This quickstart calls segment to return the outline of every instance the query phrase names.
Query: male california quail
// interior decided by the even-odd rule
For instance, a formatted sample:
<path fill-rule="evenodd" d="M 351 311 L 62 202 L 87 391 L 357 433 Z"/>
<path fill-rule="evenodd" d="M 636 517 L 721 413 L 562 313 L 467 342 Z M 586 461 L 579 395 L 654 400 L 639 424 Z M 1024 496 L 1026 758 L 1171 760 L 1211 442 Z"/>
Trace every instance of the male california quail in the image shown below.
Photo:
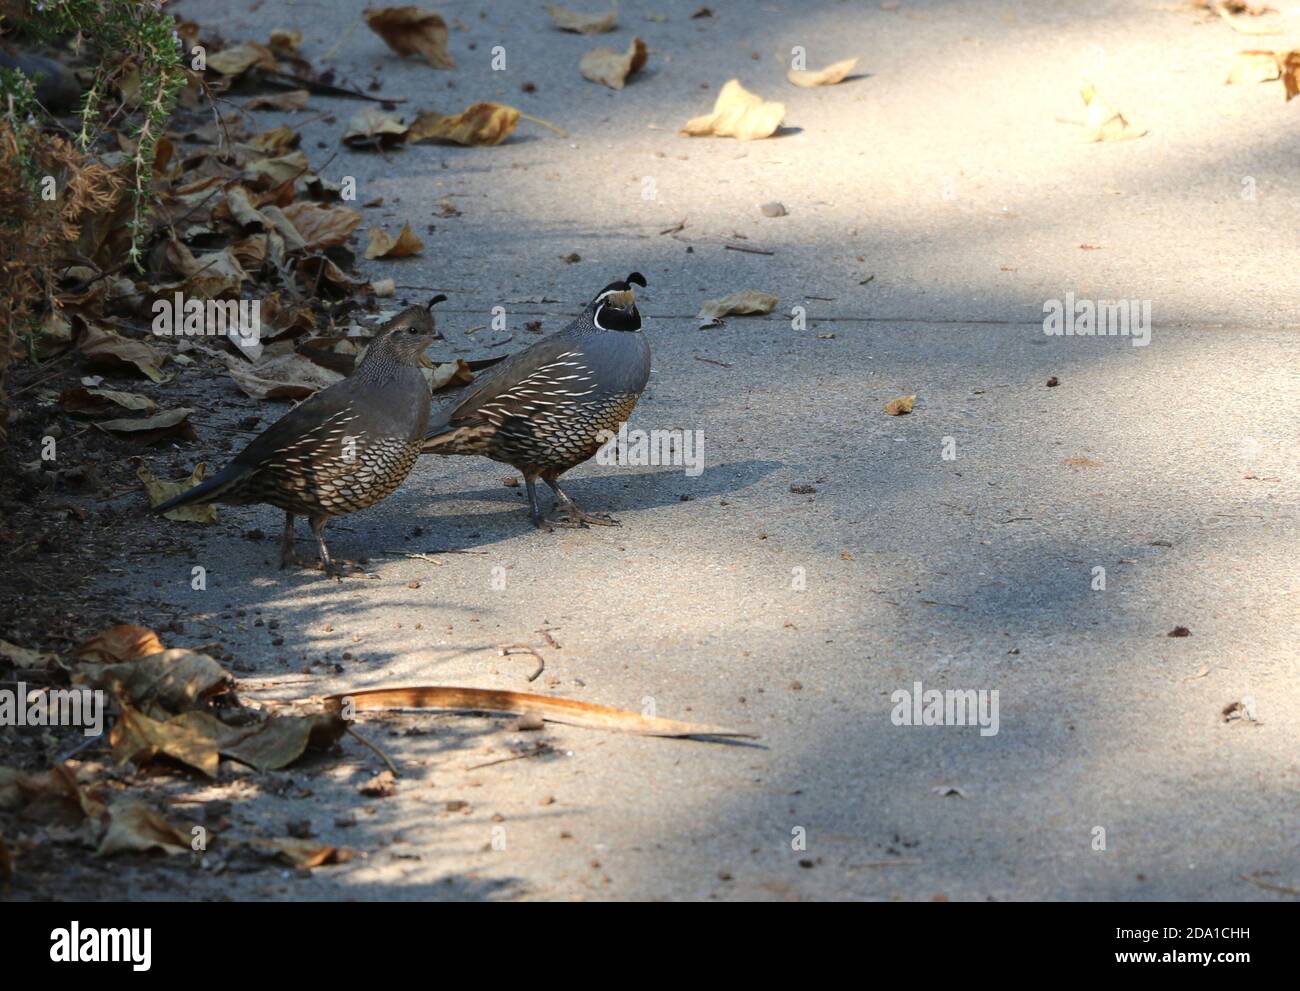
<path fill-rule="evenodd" d="M 429 419 L 429 387 L 420 369 L 430 364 L 424 352 L 435 339 L 442 339 L 427 308 L 415 306 L 404 310 L 382 327 L 351 376 L 306 399 L 251 442 L 228 466 L 192 489 L 156 507 L 158 513 L 185 505 L 218 502 L 229 504 L 266 503 L 285 510 L 286 520 L 281 545 L 281 567 L 300 562 L 293 550 L 295 513 L 307 516 L 317 540 L 321 567 L 328 574 L 335 573 L 322 531 L 330 518 L 364 509 L 386 498 L 403 482 L 416 462 Z M 427 306 L 447 297 L 438 294 Z"/>
<path fill-rule="evenodd" d="M 593 456 L 602 447 L 602 431 L 616 432 L 629 415 L 647 384 L 650 368 L 650 349 L 642 333 L 633 284 L 646 286 L 644 276 L 633 271 L 626 280 L 609 283 L 568 326 L 491 368 L 470 385 L 457 401 L 435 414 L 428 428 L 422 453 L 480 455 L 509 464 L 522 472 L 527 487 L 531 519 L 539 528 L 544 523 L 535 486 L 539 476 L 554 492 L 562 515 L 544 521 L 563 526 L 619 525 L 610 515 L 584 513 L 558 485 L 558 476 Z"/>

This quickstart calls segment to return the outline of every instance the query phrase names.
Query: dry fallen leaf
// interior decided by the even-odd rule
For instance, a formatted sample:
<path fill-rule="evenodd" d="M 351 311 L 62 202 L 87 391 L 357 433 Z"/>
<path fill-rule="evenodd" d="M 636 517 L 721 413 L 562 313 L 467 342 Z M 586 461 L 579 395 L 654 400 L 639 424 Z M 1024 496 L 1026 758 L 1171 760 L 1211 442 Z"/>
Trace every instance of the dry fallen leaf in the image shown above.
<path fill-rule="evenodd" d="M 274 71 L 279 68 L 275 55 L 269 48 L 254 42 L 245 42 L 239 45 L 207 55 L 206 64 L 208 68 L 224 76 L 233 77 L 239 76 L 254 67 Z"/>
<path fill-rule="evenodd" d="M 1279 56 L 1286 96 L 1288 102 L 1293 98 L 1300 94 L 1300 50 L 1291 50 Z"/>
<path fill-rule="evenodd" d="M 784 103 L 764 102 L 759 96 L 746 90 L 735 78 L 725 84 L 716 100 L 712 113 L 694 118 L 687 122 L 680 134 L 690 136 L 712 136 L 733 137 L 742 140 L 753 140 L 769 137 L 780 127 L 785 113 Z"/>
<path fill-rule="evenodd" d="M 1226 83 L 1231 84 L 1266 82 L 1280 79 L 1282 75 L 1282 67 L 1276 52 L 1263 50 L 1250 50 L 1235 52 Z"/>
<path fill-rule="evenodd" d="M 247 362 L 232 355 L 225 356 L 228 370 L 233 380 L 245 394 L 257 399 L 304 399 L 344 378 L 340 374 L 321 367 L 298 353 L 294 352 L 272 357 L 252 367 Z"/>
<path fill-rule="evenodd" d="M 1287 51 L 1242 51 L 1234 54 L 1234 59 L 1226 83 L 1262 82 L 1283 79 L 1287 102 L 1300 94 L 1300 48 Z"/>
<path fill-rule="evenodd" d="M 139 394 L 106 389 L 77 386 L 65 390 L 60 396 L 59 400 L 61 408 L 70 414 L 86 416 L 102 416 L 110 414 L 119 414 L 122 410 L 135 411 L 151 411 L 157 407 L 154 401 Z"/>
<path fill-rule="evenodd" d="M 834 63 L 818 71 L 791 69 L 787 71 L 787 80 L 797 86 L 807 88 L 832 85 L 840 82 L 848 76 L 856 66 L 859 59 L 855 57 Z"/>
<path fill-rule="evenodd" d="M 305 89 L 297 89 L 274 94 L 260 95 L 248 100 L 244 105 L 244 109 L 249 111 L 268 110 L 285 112 L 306 109 L 311 93 Z"/>
<path fill-rule="evenodd" d="M 140 374 L 156 382 L 165 382 L 168 378 L 161 370 L 162 357 L 144 342 L 125 338 L 113 331 L 90 324 L 86 327 L 78 342 L 78 347 L 90 366 L 110 372 Z"/>
<path fill-rule="evenodd" d="M 381 111 L 373 107 L 367 107 L 353 116 L 342 138 L 342 142 L 350 147 L 376 149 L 390 147 L 407 139 L 408 129 L 401 117 Z"/>
<path fill-rule="evenodd" d="M 605 33 L 614 30 L 617 22 L 617 10 L 613 9 L 609 13 L 601 15 L 588 15 L 579 13 L 559 5 L 548 5 L 544 7 L 556 26 L 562 30 L 582 34 Z"/>
<path fill-rule="evenodd" d="M 151 508 L 159 505 L 165 501 L 192 488 L 204 479 L 206 472 L 206 464 L 199 462 L 190 477 L 179 482 L 164 481 L 155 477 L 150 469 L 142 463 L 137 468 L 137 476 L 143 483 Z M 206 524 L 215 523 L 217 519 L 216 506 L 213 504 L 185 506 L 170 510 L 162 515 L 168 520 Z"/>
<path fill-rule="evenodd" d="M 896 416 L 910 414 L 913 410 L 914 404 L 917 397 L 914 393 L 913 395 L 899 396 L 885 404 L 884 409 L 887 414 L 891 416 Z"/>
<path fill-rule="evenodd" d="M 170 648 L 151 652 L 141 656 L 109 663 L 87 663 L 85 657 L 77 670 L 78 680 L 85 680 L 96 688 L 110 692 L 118 699 L 155 718 L 161 718 L 193 709 L 208 697 L 227 686 L 231 680 L 230 674 L 208 655 L 182 648 Z"/>
<path fill-rule="evenodd" d="M 1281 33 L 1277 27 L 1271 24 L 1256 24 L 1240 19 L 1236 14 L 1243 13 L 1256 17 L 1274 10 L 1266 6 L 1252 7 L 1247 4 L 1224 2 L 1214 2 L 1210 8 L 1236 31 L 1240 33 L 1254 35 L 1273 35 Z"/>
<path fill-rule="evenodd" d="M 462 359 L 457 359 L 452 362 L 442 363 L 430 368 L 421 368 L 432 392 L 447 388 L 455 388 L 469 383 L 474 380 L 474 374 L 467 362 Z"/>
<path fill-rule="evenodd" d="M 93 425 L 135 444 L 144 446 L 178 438 L 192 442 L 199 439 L 188 417 L 195 411 L 191 408 L 179 408 L 143 418 L 125 418 L 100 421 Z"/>
<path fill-rule="evenodd" d="M 486 102 L 472 105 L 458 115 L 444 115 L 429 111 L 420 113 L 410 127 L 408 140 L 413 143 L 429 140 L 446 140 L 467 146 L 497 145 L 504 141 L 513 131 L 520 117 L 520 111 L 510 106 Z"/>
<path fill-rule="evenodd" d="M 1125 115 L 1102 99 L 1090 82 L 1081 88 L 1080 95 L 1087 109 L 1084 140 L 1088 142 L 1121 141 L 1140 137 L 1146 134 L 1147 130 L 1133 123 Z"/>
<path fill-rule="evenodd" d="M 155 632 L 148 628 L 130 624 L 118 624 L 101 631 L 74 650 L 74 657 L 80 662 L 104 664 L 120 663 L 161 652 L 166 649 Z"/>
<path fill-rule="evenodd" d="M 753 734 L 718 727 L 647 716 L 634 712 L 577 700 L 514 691 L 446 686 L 411 686 L 411 687 L 370 689 L 326 697 L 325 702 L 330 708 L 344 712 L 394 708 L 403 709 L 435 708 L 471 711 L 488 711 L 518 714 L 534 713 L 551 722 L 653 736 L 676 737 L 700 736 L 753 738 Z"/>
<path fill-rule="evenodd" d="M 733 293 L 720 299 L 705 300 L 697 314 L 700 328 L 721 324 L 725 316 L 733 314 L 742 315 L 765 314 L 770 313 L 780 300 L 778 296 L 757 290 L 749 289 Z"/>
<path fill-rule="evenodd" d="M 265 177 L 267 183 L 272 187 L 279 186 L 309 173 L 309 164 L 304 152 L 296 150 L 282 155 L 257 159 L 244 164 L 246 170 Z"/>
<path fill-rule="evenodd" d="M 279 859 L 293 867 L 312 868 L 324 865 L 346 863 L 357 854 L 349 848 L 327 845 L 315 840 L 291 838 L 246 840 L 246 846 L 258 853 Z"/>
<path fill-rule="evenodd" d="M 365 253 L 365 259 L 387 258 L 391 259 L 407 257 L 419 253 L 423 248 L 423 243 L 412 230 L 409 223 L 405 223 L 395 239 L 380 227 L 372 227 L 368 229 L 368 243 Z"/>
<path fill-rule="evenodd" d="M 8 663 L 19 670 L 30 669 L 41 669 L 53 666 L 58 663 L 58 655 L 51 653 L 45 653 L 13 644 L 0 639 L 0 660 Z"/>
<path fill-rule="evenodd" d="M 143 767 L 159 756 L 165 756 L 193 768 L 210 777 L 216 777 L 220 761 L 217 733 L 224 726 L 207 712 L 193 711 L 165 719 L 155 719 L 123 703 L 118 719 L 110 731 L 109 740 L 114 758 L 119 765 L 130 762 Z"/>
<path fill-rule="evenodd" d="M 589 80 L 617 89 L 622 89 L 627 78 L 644 67 L 647 60 L 647 49 L 645 44 L 640 38 L 634 37 L 625 53 L 606 47 L 597 48 L 585 54 L 580 61 L 580 70 L 582 75 Z"/>
<path fill-rule="evenodd" d="M 296 56 L 303 37 L 302 32 L 281 28 L 271 29 L 268 40 L 268 47 L 277 55 L 290 57 Z"/>
<path fill-rule="evenodd" d="M 435 12 L 412 6 L 374 8 L 364 12 L 366 23 L 395 52 L 401 56 L 416 54 L 423 56 L 429 65 L 437 69 L 452 69 L 457 64 L 447 50 L 448 28 L 443 18 Z"/>
<path fill-rule="evenodd" d="M 189 836 L 180 829 L 172 825 L 158 812 L 146 804 L 135 800 L 124 799 L 115 801 L 109 806 L 107 829 L 96 851 L 97 856 L 109 856 L 116 853 L 155 850 L 161 850 L 169 855 L 188 853 L 191 849 Z"/>
<path fill-rule="evenodd" d="M 130 761 L 141 767 L 159 756 L 166 756 L 192 767 L 210 777 L 216 776 L 222 754 L 261 771 L 278 769 L 293 763 L 311 746 L 319 749 L 333 744 L 346 730 L 348 724 L 335 713 L 272 716 L 245 726 L 228 725 L 207 711 L 192 710 L 168 718 L 156 719 L 124 703 L 121 713 L 109 736 L 115 759 L 119 764 Z"/>
<path fill-rule="evenodd" d="M 283 155 L 297 148 L 301 140 L 299 133 L 286 125 L 282 125 L 257 134 L 250 137 L 246 140 L 245 144 L 264 156 L 278 156 Z"/>
<path fill-rule="evenodd" d="M 282 211 L 299 234 L 308 249 L 315 251 L 345 243 L 362 221 L 362 213 L 346 207 L 329 207 L 306 201 L 299 201 L 284 207 Z"/>

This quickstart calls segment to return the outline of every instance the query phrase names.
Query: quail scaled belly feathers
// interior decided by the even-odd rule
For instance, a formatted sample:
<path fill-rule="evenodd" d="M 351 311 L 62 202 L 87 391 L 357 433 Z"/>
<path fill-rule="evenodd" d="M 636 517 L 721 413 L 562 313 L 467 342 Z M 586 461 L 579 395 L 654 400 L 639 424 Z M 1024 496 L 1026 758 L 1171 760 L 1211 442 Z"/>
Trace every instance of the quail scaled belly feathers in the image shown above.
<path fill-rule="evenodd" d="M 382 327 L 351 376 L 309 397 L 257 437 L 223 469 L 194 488 L 156 507 L 158 513 L 189 504 L 219 503 L 234 504 L 266 503 L 286 511 L 285 527 L 281 545 L 281 567 L 298 560 L 293 549 L 295 515 L 306 515 L 317 540 L 321 567 L 327 574 L 335 571 L 322 533 L 329 519 L 369 507 L 389 496 L 406 479 L 417 459 L 430 417 L 429 387 L 420 368 L 429 364 L 424 351 L 441 336 L 427 307 L 408 307 Z M 445 298 L 439 294 L 427 306 Z"/>
<path fill-rule="evenodd" d="M 616 433 L 629 416 L 647 384 L 651 360 L 636 304 L 634 285 L 646 286 L 645 278 L 637 272 L 606 286 L 568 326 L 490 369 L 445 408 L 432 415 L 422 452 L 446 455 L 480 455 L 513 466 L 524 475 L 533 523 L 578 527 L 586 524 L 619 525 L 611 516 L 583 512 L 559 486 L 558 476 L 595 455 L 606 438 L 602 432 Z M 544 522 L 535 485 L 540 477 L 555 493 L 558 513 Z"/>

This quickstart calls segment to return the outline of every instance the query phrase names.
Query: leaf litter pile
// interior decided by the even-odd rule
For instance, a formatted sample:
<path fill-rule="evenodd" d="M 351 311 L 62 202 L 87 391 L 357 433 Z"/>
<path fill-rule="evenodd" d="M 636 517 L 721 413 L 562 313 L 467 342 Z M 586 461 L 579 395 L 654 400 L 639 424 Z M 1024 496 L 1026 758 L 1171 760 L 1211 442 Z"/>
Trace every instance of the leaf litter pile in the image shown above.
<path fill-rule="evenodd" d="M 0 640 L 0 668 L 11 672 L 24 697 L 19 700 L 32 726 L 41 724 L 40 707 L 76 693 L 93 692 L 105 700 L 99 734 L 87 737 L 79 728 L 39 741 L 41 751 L 64 750 L 43 769 L 0 765 L 0 845 L 9 882 L 29 861 L 48 866 L 60 851 L 71 857 L 150 853 L 191 858 L 205 870 L 255 870 L 258 864 L 284 863 L 303 869 L 346 862 L 364 852 L 300 835 L 260 835 L 232 823 L 232 801 L 224 796 L 240 794 L 266 774 L 297 766 L 308 777 L 322 776 L 334 764 L 378 763 L 388 768 L 373 776 L 357 770 L 359 797 L 392 795 L 401 772 L 385 753 L 352 728 L 359 712 L 430 710 L 516 715 L 515 729 L 538 731 L 546 722 L 650 736 L 708 739 L 747 738 L 750 734 L 727 728 L 670 720 L 586 702 L 533 693 L 453 686 L 415 686 L 373 689 L 293 702 L 249 702 L 232 673 L 207 652 L 166 646 L 154 630 L 121 623 L 104 630 L 66 653 L 37 651 Z M 209 797 L 192 802 L 184 798 L 190 784 Z M 343 749 L 350 735 L 359 748 Z M 523 757 L 547 751 L 536 746 Z"/>

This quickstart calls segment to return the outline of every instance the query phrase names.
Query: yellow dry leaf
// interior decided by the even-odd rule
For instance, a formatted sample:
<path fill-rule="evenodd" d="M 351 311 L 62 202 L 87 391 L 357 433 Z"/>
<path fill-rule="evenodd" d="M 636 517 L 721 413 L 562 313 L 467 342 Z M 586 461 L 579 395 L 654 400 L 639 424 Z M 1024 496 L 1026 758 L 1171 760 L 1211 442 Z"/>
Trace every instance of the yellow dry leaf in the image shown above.
<path fill-rule="evenodd" d="M 347 863 L 357 854 L 349 848 L 328 845 L 316 840 L 289 838 L 277 838 L 275 839 L 254 839 L 246 841 L 247 846 L 257 852 L 270 857 L 275 857 L 290 865 L 309 869 L 324 865 Z"/>
<path fill-rule="evenodd" d="M 1084 140 L 1088 142 L 1119 141 L 1141 137 L 1147 133 L 1146 129 L 1135 124 L 1122 113 L 1104 100 L 1097 92 L 1093 84 L 1087 83 L 1081 88 L 1080 95 L 1087 109 Z"/>
<path fill-rule="evenodd" d="M 745 89 L 737 79 L 731 79 L 724 85 L 715 103 L 712 113 L 690 119 L 681 133 L 688 136 L 712 136 L 734 137 L 741 140 L 751 140 L 769 137 L 780 127 L 785 113 L 784 104 L 766 101 Z"/>
<path fill-rule="evenodd" d="M 285 206 L 282 212 L 301 236 L 307 247 L 314 251 L 343 244 L 362 222 L 361 212 L 345 207 L 328 207 L 308 201 L 298 201 Z"/>
<path fill-rule="evenodd" d="M 148 467 L 142 463 L 137 467 L 137 476 L 143 484 L 151 508 L 159 505 L 169 499 L 191 489 L 204 479 L 206 472 L 206 465 L 200 461 L 189 478 L 176 482 L 167 481 L 157 478 Z M 204 524 L 215 523 L 217 519 L 216 506 L 210 504 L 183 506 L 169 511 L 163 514 L 166 519 Z"/>
<path fill-rule="evenodd" d="M 353 116 L 342 138 L 342 142 L 350 147 L 369 148 L 386 148 L 403 141 L 407 138 L 408 130 L 401 117 L 385 113 L 373 107 L 367 107 Z"/>
<path fill-rule="evenodd" d="M 447 50 L 448 28 L 443 18 L 435 12 L 412 6 L 374 8 L 364 12 L 366 23 L 395 52 L 401 56 L 419 54 L 435 69 L 453 69 L 456 63 Z"/>
<path fill-rule="evenodd" d="M 647 60 L 647 49 L 645 44 L 640 38 L 634 37 L 625 53 L 606 47 L 597 48 L 585 54 L 580 61 L 580 70 L 583 76 L 589 80 L 603 84 L 615 89 L 622 89 L 628 77 L 643 68 Z"/>
<path fill-rule="evenodd" d="M 127 799 L 120 799 L 111 803 L 108 809 L 108 826 L 96 852 L 97 856 L 107 856 L 121 852 L 145 851 L 158 849 L 170 855 L 190 853 L 190 838 L 185 832 L 169 823 L 161 814 L 143 802 Z"/>
<path fill-rule="evenodd" d="M 547 5 L 545 9 L 557 27 L 565 31 L 583 34 L 605 33 L 614 30 L 617 20 L 617 10 L 615 9 L 604 15 L 588 15 L 579 13 L 559 5 Z"/>
<path fill-rule="evenodd" d="M 309 167 L 305 154 L 301 151 L 294 151 L 280 156 L 263 158 L 248 163 L 245 167 L 247 171 L 266 176 L 272 186 L 277 186 L 308 173 Z"/>
<path fill-rule="evenodd" d="M 275 53 L 287 56 L 296 56 L 303 37 L 302 32 L 277 27 L 270 32 L 268 43 L 268 47 Z"/>
<path fill-rule="evenodd" d="M 1300 50 L 1291 50 L 1280 56 L 1279 61 L 1286 94 L 1286 100 L 1288 101 L 1300 94 Z"/>
<path fill-rule="evenodd" d="M 380 227 L 371 227 L 368 231 L 369 242 L 365 252 L 366 259 L 386 258 L 401 258 L 419 253 L 423 248 L 423 242 L 416 236 L 407 222 L 403 227 L 395 239 Z"/>
<path fill-rule="evenodd" d="M 1251 50 L 1235 52 L 1225 83 L 1230 84 L 1254 83 L 1278 80 L 1282 75 L 1282 68 L 1276 52 L 1265 50 Z"/>
<path fill-rule="evenodd" d="M 697 315 L 701 327 L 713 326 L 722 323 L 725 316 L 733 314 L 741 315 L 762 314 L 770 313 L 780 300 L 778 296 L 757 290 L 748 289 L 733 293 L 723 298 L 704 301 Z"/>
<path fill-rule="evenodd" d="M 73 654 L 77 661 L 98 664 L 109 664 L 125 662 L 159 653 L 166 649 L 156 633 L 148 628 L 131 624 L 118 624 L 100 631 L 93 637 L 77 646 Z"/>
<path fill-rule="evenodd" d="M 422 369 L 424 376 L 430 387 L 431 393 L 442 389 L 459 387 L 474 381 L 474 374 L 467 362 L 461 358 L 454 361 L 440 364 Z"/>
<path fill-rule="evenodd" d="M 910 414 L 913 409 L 916 398 L 915 394 L 897 397 L 885 404 L 884 409 L 887 414 L 891 416 L 896 416 Z"/>
<path fill-rule="evenodd" d="M 297 146 L 300 142 L 300 137 L 298 133 L 288 126 L 282 126 L 251 136 L 245 143 L 255 149 L 263 155 L 276 156 L 286 154 Z"/>
<path fill-rule="evenodd" d="M 511 106 L 485 102 L 472 105 L 458 115 L 442 115 L 431 111 L 420 113 L 410 127 L 408 140 L 412 143 L 428 140 L 446 140 L 467 146 L 498 145 L 513 132 L 521 113 Z"/>
<path fill-rule="evenodd" d="M 807 88 L 837 84 L 845 79 L 855 67 L 858 61 L 856 57 L 834 63 L 818 71 L 805 71 L 791 69 L 787 71 L 787 80 L 797 86 Z"/>
<path fill-rule="evenodd" d="M 279 67 L 274 54 L 270 49 L 254 42 L 246 42 L 239 45 L 208 55 L 206 63 L 207 67 L 225 76 L 236 77 L 255 67 L 274 71 Z"/>

